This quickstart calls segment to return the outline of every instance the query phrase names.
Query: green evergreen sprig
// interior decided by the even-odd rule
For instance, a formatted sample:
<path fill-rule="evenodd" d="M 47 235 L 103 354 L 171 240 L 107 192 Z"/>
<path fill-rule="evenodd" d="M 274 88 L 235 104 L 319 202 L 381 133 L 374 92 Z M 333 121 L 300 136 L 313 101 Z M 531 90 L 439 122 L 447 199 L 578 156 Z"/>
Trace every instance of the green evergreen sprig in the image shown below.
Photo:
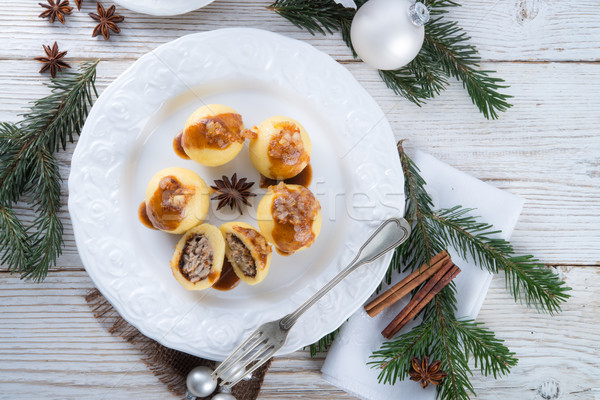
<path fill-rule="evenodd" d="M 399 335 L 393 340 L 384 342 L 381 348 L 371 355 L 373 361 L 369 363 L 372 367 L 382 369 L 379 377 L 380 383 L 392 384 L 407 377 L 409 372 L 412 358 L 427 356 L 431 359 L 441 360 L 441 368 L 449 374 L 437 389 L 439 398 L 446 400 L 467 400 L 471 394 L 476 394 L 470 380 L 472 373 L 469 363 L 471 356 L 474 360 L 476 366 L 484 376 L 492 375 L 496 378 L 509 373 L 511 367 L 515 366 L 518 361 L 513 353 L 496 336 L 481 323 L 469 320 L 457 320 L 454 314 L 456 310 L 456 294 L 454 285 L 449 285 L 436 296 L 424 314 L 422 323 L 406 333 Z"/>
<path fill-rule="evenodd" d="M 442 250 L 452 246 L 464 258 L 471 257 L 477 265 L 494 273 L 504 272 L 507 288 L 517 301 L 551 314 L 560 311 L 560 305 L 570 297 L 567 292 L 571 290 L 560 278 L 531 255 L 516 255 L 510 242 L 493 236 L 499 232 L 492 225 L 481 222 L 470 213 L 474 210 L 458 206 L 448 209 L 434 210 L 432 199 L 425 190 L 425 183 L 413 161 L 408 157 L 399 142 L 399 151 L 405 177 L 406 209 L 406 218 L 414 226 L 411 238 L 396 250 L 385 280 L 389 283 L 393 271 L 400 271 L 403 266 L 420 266 Z"/>
<path fill-rule="evenodd" d="M 545 312 L 552 313 L 560 311 L 560 305 L 568 299 L 568 287 L 550 270 L 546 268 L 531 256 L 516 256 L 509 242 L 493 237 L 499 232 L 490 225 L 479 221 L 469 213 L 473 211 L 459 206 L 443 210 L 434 210 L 433 203 L 425 188 L 426 182 L 421 176 L 418 168 L 405 152 L 400 141 L 398 148 L 405 177 L 406 217 L 414 229 L 409 240 L 396 249 L 386 279 L 390 280 L 393 272 L 400 271 L 404 268 L 413 269 L 430 260 L 434 255 L 451 246 L 464 258 L 470 257 L 481 267 L 496 273 L 504 270 L 508 287 L 514 298 Z M 491 375 L 497 378 L 510 372 L 510 368 L 518 363 L 515 356 L 492 331 L 488 330 L 482 323 L 469 320 L 460 320 L 455 317 L 456 305 L 456 286 L 452 282 L 435 297 L 422 314 L 422 323 L 410 331 L 384 343 L 380 349 L 373 353 L 371 366 L 381 369 L 380 382 L 392 384 L 407 377 L 412 356 L 442 360 L 442 367 L 449 375 L 438 388 L 439 398 L 446 400 L 465 400 L 476 393 L 469 379 L 472 374 L 469 362 L 472 357 L 475 365 L 485 377 Z"/>
<path fill-rule="evenodd" d="M 474 210 L 458 207 L 437 211 L 429 216 L 429 220 L 435 232 L 439 234 L 440 240 L 456 249 L 463 258 L 471 257 L 477 264 L 493 273 L 504 272 L 507 288 L 516 300 L 545 312 L 552 314 L 560 311 L 560 305 L 570 297 L 566 292 L 570 290 L 560 278 L 531 255 L 520 256 L 516 255 L 511 244 L 506 240 L 493 237 L 498 231 L 494 230 L 493 226 L 479 221 L 469 213 Z"/>
<path fill-rule="evenodd" d="M 422 49 L 414 60 L 406 66 L 398 70 L 378 71 L 385 84 L 397 94 L 420 106 L 446 89 L 451 78 L 461 81 L 475 105 L 486 118 L 497 119 L 499 114 L 512 106 L 508 101 L 512 96 L 502 93 L 501 90 L 507 88 L 502 79 L 493 76 L 494 71 L 480 69 L 481 58 L 476 48 L 469 43 L 470 38 L 457 22 L 445 20 L 448 8 L 459 6 L 457 2 L 449 0 L 422 0 L 428 7 L 433 18 L 425 26 L 425 37 Z M 299 27 L 307 30 L 312 34 L 329 34 L 340 31 L 345 42 L 352 50 L 356 58 L 350 38 L 350 27 L 356 10 L 341 5 L 332 0 L 276 0 L 269 8 Z M 356 5 L 360 8 L 367 0 L 356 0 Z"/>
<path fill-rule="evenodd" d="M 60 189 L 61 179 L 54 152 L 65 149 L 68 141 L 73 142 L 75 134 L 79 135 L 94 99 L 98 95 L 95 87 L 96 69 L 98 61 L 90 63 L 83 64 L 78 72 L 66 72 L 55 78 L 48 84 L 51 94 L 33 103 L 29 112 L 23 115 L 23 119 L 17 123 L 0 123 L 0 231 L 1 261 L 8 271 L 20 273 L 22 278 L 28 278 L 40 281 L 45 278 L 49 269 L 54 266 L 62 251 L 63 226 L 58 214 L 60 210 Z M 13 207 L 16 202 L 23 199 L 28 200 L 33 206 L 36 216 L 32 223 L 26 227 L 16 216 Z"/>

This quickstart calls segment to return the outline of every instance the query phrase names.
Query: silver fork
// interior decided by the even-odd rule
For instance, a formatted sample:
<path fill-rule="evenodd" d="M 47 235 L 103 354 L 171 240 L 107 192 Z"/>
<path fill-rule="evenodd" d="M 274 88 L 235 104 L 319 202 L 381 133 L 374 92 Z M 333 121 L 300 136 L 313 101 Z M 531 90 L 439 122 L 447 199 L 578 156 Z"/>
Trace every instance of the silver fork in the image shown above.
<path fill-rule="evenodd" d="M 352 262 L 326 285 L 309 299 L 295 311 L 278 320 L 262 324 L 253 334 L 234 350 L 232 354 L 216 368 L 212 375 L 213 379 L 221 379 L 221 386 L 225 389 L 229 389 L 256 370 L 273 356 L 285 343 L 290 330 L 302 315 L 341 281 L 360 266 L 373 262 L 384 254 L 402 244 L 408 237 L 410 233 L 410 226 L 407 221 L 401 218 L 392 218 L 385 221 L 362 246 Z"/>

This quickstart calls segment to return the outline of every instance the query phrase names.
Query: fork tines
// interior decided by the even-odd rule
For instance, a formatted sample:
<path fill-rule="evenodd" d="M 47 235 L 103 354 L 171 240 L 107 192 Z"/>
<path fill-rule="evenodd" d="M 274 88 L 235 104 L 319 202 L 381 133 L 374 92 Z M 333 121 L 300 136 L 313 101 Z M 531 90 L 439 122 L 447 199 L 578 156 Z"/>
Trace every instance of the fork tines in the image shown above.
<path fill-rule="evenodd" d="M 231 388 L 241 380 L 250 375 L 273 356 L 276 350 L 262 331 L 259 329 L 233 351 L 231 355 L 217 367 L 213 373 L 213 377 L 217 379 L 221 379 L 220 385 L 225 388 Z"/>

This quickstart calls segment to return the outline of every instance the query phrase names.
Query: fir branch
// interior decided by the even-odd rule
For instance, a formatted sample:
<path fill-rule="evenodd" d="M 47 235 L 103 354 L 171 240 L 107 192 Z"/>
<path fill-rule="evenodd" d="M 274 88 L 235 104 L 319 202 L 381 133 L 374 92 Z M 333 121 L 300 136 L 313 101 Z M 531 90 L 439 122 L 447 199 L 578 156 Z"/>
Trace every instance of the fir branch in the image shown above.
<path fill-rule="evenodd" d="M 470 380 L 472 373 L 468 363 L 471 354 L 475 361 L 475 367 L 479 366 L 483 375 L 493 375 L 497 377 L 507 374 L 517 361 L 512 352 L 493 333 L 482 326 L 484 324 L 471 321 L 463 321 L 455 319 L 456 295 L 454 285 L 450 284 L 434 299 L 432 307 L 423 315 L 423 322 L 410 331 L 384 343 L 371 357 L 373 361 L 369 363 L 372 367 L 381 369 L 379 376 L 380 383 L 392 384 L 407 377 L 412 357 L 421 358 L 425 356 L 442 361 L 442 369 L 449 374 L 438 389 L 440 397 L 447 400 L 466 400 L 475 392 Z"/>
<path fill-rule="evenodd" d="M 499 113 L 507 110 L 512 105 L 507 101 L 512 97 L 499 91 L 508 87 L 503 80 L 492 76 L 496 71 L 480 70 L 481 59 L 475 47 L 469 44 L 470 39 L 461 27 L 454 21 L 444 21 L 449 8 L 460 6 L 457 2 L 450 0 L 423 0 L 433 18 L 425 25 L 425 38 L 423 46 L 417 57 L 406 66 L 397 70 L 379 71 L 380 76 L 387 87 L 399 95 L 420 106 L 430 99 L 440 94 L 448 85 L 448 78 L 455 78 L 461 82 L 474 103 L 486 118 L 497 119 Z M 357 58 L 351 42 L 350 30 L 355 9 L 346 8 L 332 0 L 277 0 L 267 8 L 274 11 L 302 29 L 306 29 L 312 34 L 326 34 L 341 31 L 342 38 Z M 367 0 L 357 0 L 356 4 L 359 9 Z"/>
<path fill-rule="evenodd" d="M 324 336 L 316 342 L 309 346 L 310 354 L 311 357 L 315 357 L 317 353 L 327 352 L 331 346 L 336 336 L 339 332 L 339 328 L 334 331 Z"/>
<path fill-rule="evenodd" d="M 430 11 L 430 15 L 434 16 L 444 14 L 448 12 L 447 8 L 458 7 L 461 5 L 455 1 L 449 0 L 421 0 L 428 8 Z"/>
<path fill-rule="evenodd" d="M 434 211 L 432 201 L 425 189 L 425 183 L 413 161 L 405 153 L 400 142 L 398 148 L 405 177 L 406 217 L 414 228 L 409 241 L 397 248 L 388 271 L 387 278 L 395 271 L 400 271 L 405 264 L 410 270 L 416 268 L 443 249 L 452 245 L 464 259 L 469 256 L 479 265 L 493 272 L 504 271 L 513 296 L 550 313 L 560 311 L 560 304 L 570 297 L 565 292 L 569 290 L 560 279 L 531 256 L 515 256 L 510 242 L 493 237 L 498 233 L 490 224 L 483 223 L 468 213 L 473 211 L 459 206 L 446 210 Z M 407 377 L 411 358 L 425 356 L 442 361 L 442 368 L 449 374 L 437 391 L 440 398 L 446 400 L 465 400 L 475 393 L 469 378 L 472 374 L 469 364 L 470 356 L 474 359 L 475 368 L 479 368 L 484 376 L 492 375 L 496 378 L 508 374 L 517 361 L 515 355 L 493 333 L 478 322 L 456 319 L 456 298 L 455 285 L 451 283 L 435 297 L 422 313 L 422 323 L 412 330 L 384 343 L 380 349 L 373 353 L 371 365 L 375 368 L 381 368 L 380 382 L 392 384 Z M 424 336 L 423 332 L 434 332 Z"/>
<path fill-rule="evenodd" d="M 510 368 L 516 365 L 518 361 L 515 357 L 514 353 L 509 351 L 503 344 L 502 340 L 496 338 L 493 332 L 484 327 L 482 322 L 468 321 L 462 321 L 452 320 L 453 328 L 457 332 L 468 353 L 466 355 L 468 359 L 471 354 L 474 360 L 475 368 L 479 366 L 481 374 L 485 376 L 493 375 L 495 379 L 507 374 L 510 372 Z"/>
<path fill-rule="evenodd" d="M 0 262 L 4 265 L 8 265 L 8 272 L 20 272 L 25 270 L 28 264 L 29 257 L 30 242 L 29 237 L 25 228 L 17 217 L 13 209 L 4 205 L 0 204 L 0 236 L 0 255 L 1 253 Z"/>
<path fill-rule="evenodd" d="M 394 91 L 395 94 L 402 96 L 419 106 L 425 104 L 426 100 L 433 98 L 435 94 L 434 87 L 428 83 L 432 82 L 436 88 L 439 86 L 435 79 L 429 80 L 428 76 L 418 76 L 410 67 L 398 70 L 381 70 L 378 72 L 381 78 L 388 88 Z M 438 71 L 431 71 L 429 76 L 437 75 Z"/>
<path fill-rule="evenodd" d="M 356 10 L 348 8 L 331 0 L 277 0 L 266 9 L 274 11 L 291 22 L 297 27 L 305 29 L 314 36 L 317 33 L 324 34 L 328 33 L 330 34 L 341 30 L 344 23 L 349 27 Z"/>
<path fill-rule="evenodd" d="M 30 262 L 21 275 L 25 278 L 31 278 L 37 281 L 41 281 L 45 278 L 50 267 L 55 265 L 56 260 L 62 252 L 62 244 L 63 226 L 58 215 L 60 208 L 60 186 L 61 180 L 57 164 L 54 156 L 47 148 L 41 148 L 38 155 L 34 174 L 35 178 L 31 193 L 36 202 L 36 206 L 38 215 L 33 224 L 35 231 L 31 238 L 32 248 Z"/>
<path fill-rule="evenodd" d="M 58 214 L 60 209 L 60 188 L 61 180 L 56 159 L 52 153 L 66 147 L 67 141 L 73 142 L 75 134 L 79 135 L 94 99 L 98 95 L 94 84 L 98 61 L 81 65 L 78 73 L 71 72 L 63 73 L 60 77 L 52 78 L 49 86 L 51 94 L 33 103 L 30 111 L 23 115 L 23 119 L 17 124 L 0 123 L 0 243 L 3 249 L 2 265 L 6 264 L 7 270 L 20 273 L 22 278 L 29 278 L 39 281 L 45 278 L 49 269 L 54 266 L 62 251 L 62 241 L 63 227 Z M 25 195 L 34 200 L 35 211 L 37 215 L 30 227 L 25 227 L 16 217 L 12 205 Z"/>
<path fill-rule="evenodd" d="M 51 89 L 52 94 L 34 102 L 30 112 L 22 115 L 23 121 L 20 127 L 23 131 L 32 133 L 36 135 L 36 145 L 45 147 L 54 152 L 66 148 L 67 141 L 74 142 L 73 133 L 79 134 L 82 128 L 88 113 L 88 107 L 92 105 L 93 101 L 92 95 L 98 96 L 94 83 L 96 76 L 96 68 L 98 61 L 83 66 L 79 73 L 73 72 L 62 73 L 60 78 L 51 79 L 51 83 L 47 86 Z"/>
<path fill-rule="evenodd" d="M 493 273 L 504 272 L 506 279 L 507 288 L 516 300 L 522 300 L 526 304 L 537 308 L 542 311 L 552 314 L 560 311 L 560 304 L 564 302 L 570 297 L 566 292 L 570 290 L 560 278 L 531 255 L 521 256 L 516 256 L 511 244 L 504 240 L 492 236 L 498 233 L 491 225 L 479 222 L 477 218 L 467 214 L 473 210 L 457 206 L 453 208 L 435 212 L 429 215 L 430 221 L 441 240 L 455 248 L 463 258 L 471 257 L 477 264 Z"/>
<path fill-rule="evenodd" d="M 27 190 L 27 186 L 30 178 L 31 164 L 30 151 L 34 138 L 25 136 L 24 132 L 16 125 L 11 123 L 0 123 L 0 201 L 8 206 L 17 201 L 22 194 Z"/>
<path fill-rule="evenodd" d="M 420 324 L 408 332 L 398 336 L 393 340 L 384 342 L 379 350 L 370 357 L 376 360 L 368 364 L 383 369 L 379 377 L 379 383 L 392 384 L 407 377 L 410 369 L 411 359 L 413 357 L 421 358 L 428 355 L 437 335 L 435 321 L 432 319 Z"/>
<path fill-rule="evenodd" d="M 477 217 L 468 214 L 474 210 L 459 206 L 443 210 L 434 210 L 433 203 L 425 188 L 425 183 L 416 166 L 404 151 L 400 141 L 398 148 L 403 169 L 405 174 L 406 218 L 413 226 L 412 237 L 396 250 L 386 277 L 389 284 L 393 271 L 400 271 L 403 265 L 422 265 L 440 251 L 451 246 L 455 248 L 463 258 L 471 257 L 475 263 L 493 273 L 504 272 L 508 289 L 516 301 L 522 301 L 527 305 L 551 314 L 560 311 L 560 304 L 569 299 L 568 291 L 570 290 L 560 278 L 531 255 L 520 256 L 515 254 L 512 246 L 508 241 L 495 237 L 499 232 L 490 225 L 479 221 Z"/>
<path fill-rule="evenodd" d="M 506 101 L 513 96 L 501 93 L 497 90 L 509 87 L 502 84 L 504 80 L 490 76 L 496 71 L 480 70 L 480 59 L 477 49 L 468 43 L 470 39 L 462 29 L 454 21 L 442 22 L 443 17 L 438 17 L 428 22 L 424 43 L 421 52 L 436 60 L 441 69 L 449 76 L 456 78 L 461 82 L 474 103 L 487 119 L 498 119 L 498 112 L 504 111 L 513 106 Z"/>
<path fill-rule="evenodd" d="M 468 352 L 461 342 L 456 332 L 453 328 L 455 305 L 456 301 L 454 289 L 454 285 L 450 285 L 450 287 L 443 290 L 444 295 L 435 297 L 433 304 L 433 312 L 426 314 L 426 318 L 436 320 L 439 338 L 437 342 L 430 348 L 430 352 L 432 359 L 441 359 L 441 368 L 449 374 L 443 383 L 438 388 L 438 392 L 441 399 L 448 400 L 465 400 L 469 399 L 469 393 L 476 394 L 468 377 L 472 374 L 468 364 Z"/>

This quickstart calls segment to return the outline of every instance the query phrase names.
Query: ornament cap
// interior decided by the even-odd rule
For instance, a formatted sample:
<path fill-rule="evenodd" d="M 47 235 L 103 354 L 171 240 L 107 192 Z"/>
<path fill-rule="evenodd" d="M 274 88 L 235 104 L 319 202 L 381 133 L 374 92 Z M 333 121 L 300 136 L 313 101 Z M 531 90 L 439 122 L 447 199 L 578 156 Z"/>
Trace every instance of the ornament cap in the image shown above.
<path fill-rule="evenodd" d="M 423 26 L 429 21 L 430 17 L 430 13 L 428 8 L 424 4 L 420 2 L 416 2 L 409 7 L 409 13 L 412 23 L 417 26 Z"/>

